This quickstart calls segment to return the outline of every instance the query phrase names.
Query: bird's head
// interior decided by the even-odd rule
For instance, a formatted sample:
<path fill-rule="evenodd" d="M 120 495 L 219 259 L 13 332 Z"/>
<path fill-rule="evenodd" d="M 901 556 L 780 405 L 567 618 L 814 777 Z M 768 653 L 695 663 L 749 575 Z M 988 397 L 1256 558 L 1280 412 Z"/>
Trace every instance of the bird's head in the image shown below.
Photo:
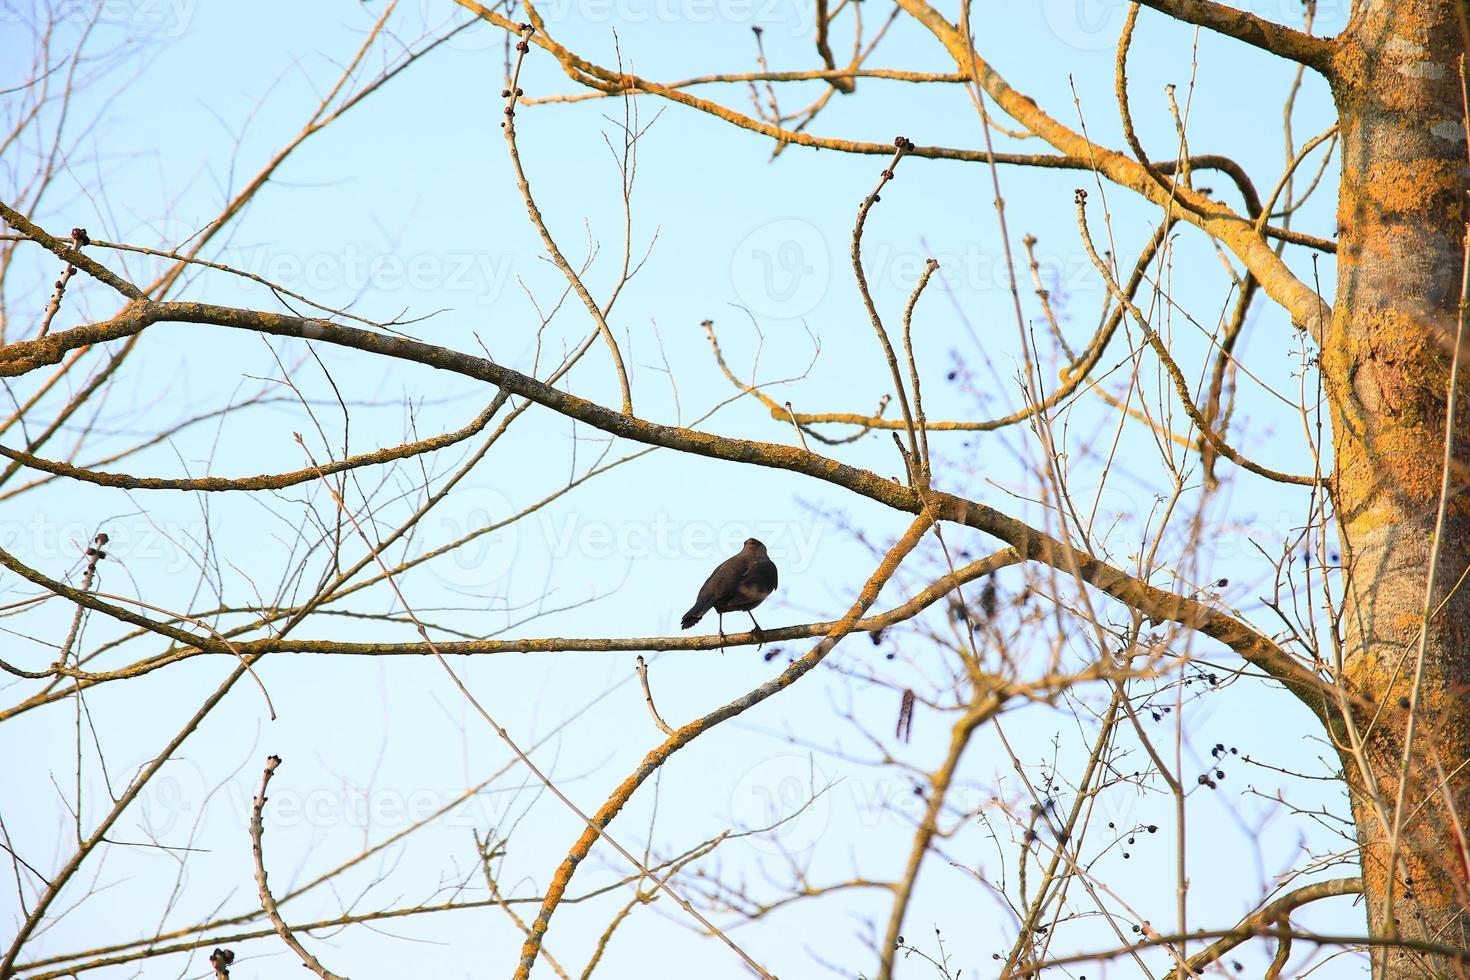
<path fill-rule="evenodd" d="M 744 550 L 758 555 L 765 555 L 767 551 L 766 547 L 760 540 L 753 538 L 747 538 L 744 543 Z"/>

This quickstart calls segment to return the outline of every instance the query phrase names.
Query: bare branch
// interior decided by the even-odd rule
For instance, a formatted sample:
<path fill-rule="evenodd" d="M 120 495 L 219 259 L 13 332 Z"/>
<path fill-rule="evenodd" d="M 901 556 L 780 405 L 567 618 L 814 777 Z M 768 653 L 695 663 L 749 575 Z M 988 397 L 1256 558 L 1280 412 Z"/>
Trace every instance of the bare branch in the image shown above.
<path fill-rule="evenodd" d="M 675 735 L 674 730 L 664 722 L 656 709 L 648 679 L 648 669 L 644 659 L 641 655 L 636 658 L 636 669 L 643 691 L 647 707 L 657 727 L 667 735 Z"/>
<path fill-rule="evenodd" d="M 253 802 L 250 824 L 250 834 L 255 867 L 255 874 L 261 906 L 270 919 L 276 932 L 282 940 L 300 959 L 303 965 L 324 980 L 347 980 L 324 967 L 316 957 L 304 948 L 281 916 L 269 888 L 263 853 L 263 811 L 267 800 L 266 791 L 275 770 L 282 762 L 280 756 L 270 755 L 267 760 L 263 771 L 260 789 Z"/>
<path fill-rule="evenodd" d="M 1333 41 L 1306 34 L 1265 19 L 1243 10 L 1210 0 L 1139 0 L 1141 4 L 1183 22 L 1207 28 L 1326 74 L 1330 73 L 1331 60 L 1337 48 Z"/>

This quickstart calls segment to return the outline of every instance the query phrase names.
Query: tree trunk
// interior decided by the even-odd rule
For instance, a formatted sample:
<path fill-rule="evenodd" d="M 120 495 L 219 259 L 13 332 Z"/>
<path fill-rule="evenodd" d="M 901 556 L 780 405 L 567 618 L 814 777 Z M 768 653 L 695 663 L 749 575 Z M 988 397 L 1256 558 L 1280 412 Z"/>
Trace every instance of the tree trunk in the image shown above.
<path fill-rule="evenodd" d="M 1321 356 L 1334 423 L 1334 497 L 1346 571 L 1341 638 L 1361 752 L 1339 738 L 1360 843 L 1369 929 L 1374 936 L 1470 947 L 1470 874 L 1461 831 L 1470 813 L 1470 587 L 1455 588 L 1470 555 L 1470 387 L 1470 352 L 1463 353 L 1448 515 L 1441 541 L 1434 605 L 1454 593 L 1429 626 L 1412 740 L 1396 873 L 1390 882 L 1391 833 L 1400 787 L 1444 458 L 1446 407 L 1460 298 L 1466 214 L 1467 152 L 1460 84 L 1465 0 L 1360 0 L 1341 41 L 1331 72 L 1341 125 L 1342 173 L 1339 206 L 1339 276 L 1334 316 Z M 1374 952 L 1375 978 L 1470 977 L 1470 964 L 1396 947 Z"/>

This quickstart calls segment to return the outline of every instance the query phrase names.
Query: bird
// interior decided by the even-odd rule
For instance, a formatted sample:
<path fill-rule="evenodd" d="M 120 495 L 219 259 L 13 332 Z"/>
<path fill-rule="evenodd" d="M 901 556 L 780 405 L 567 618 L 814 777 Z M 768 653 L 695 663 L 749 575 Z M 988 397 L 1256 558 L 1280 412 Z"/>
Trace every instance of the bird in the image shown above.
<path fill-rule="evenodd" d="M 687 630 L 696 624 L 711 608 L 719 615 L 719 634 L 724 640 L 723 613 L 745 611 L 750 617 L 757 634 L 763 632 L 752 612 L 776 589 L 778 582 L 777 568 L 768 555 L 766 546 L 758 539 L 748 538 L 739 553 L 721 563 L 700 588 L 695 603 L 684 615 L 681 621 L 681 628 Z"/>

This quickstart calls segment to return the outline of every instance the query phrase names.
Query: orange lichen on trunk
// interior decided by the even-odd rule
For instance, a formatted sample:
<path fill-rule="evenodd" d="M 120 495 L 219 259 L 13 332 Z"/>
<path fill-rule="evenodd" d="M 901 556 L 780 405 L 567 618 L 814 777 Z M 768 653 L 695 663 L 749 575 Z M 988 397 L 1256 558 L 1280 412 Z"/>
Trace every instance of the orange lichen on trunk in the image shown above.
<path fill-rule="evenodd" d="M 1467 166 L 1457 63 L 1464 46 L 1453 1 L 1405 0 L 1396 4 L 1360 4 L 1339 42 L 1332 80 L 1341 118 L 1343 164 L 1338 213 L 1340 239 L 1337 300 L 1321 364 L 1332 403 L 1334 431 L 1334 499 L 1344 554 L 1343 675 L 1358 742 L 1339 744 L 1357 825 L 1370 930 L 1378 937 L 1470 947 L 1468 858 L 1458 815 L 1470 815 L 1470 706 L 1454 693 L 1470 686 L 1470 594 L 1450 591 L 1470 555 L 1470 508 L 1465 505 L 1465 460 L 1470 457 L 1470 371 L 1461 372 L 1456 451 L 1446 460 L 1447 407 L 1459 308 L 1466 214 Z M 1375 953 L 1375 976 L 1390 980 L 1457 974 L 1462 963 L 1401 947 L 1385 946 Z M 1452 473 L 1447 514 L 1436 550 L 1436 524 L 1446 464 Z M 1426 595 L 1436 614 L 1426 621 Z"/>

